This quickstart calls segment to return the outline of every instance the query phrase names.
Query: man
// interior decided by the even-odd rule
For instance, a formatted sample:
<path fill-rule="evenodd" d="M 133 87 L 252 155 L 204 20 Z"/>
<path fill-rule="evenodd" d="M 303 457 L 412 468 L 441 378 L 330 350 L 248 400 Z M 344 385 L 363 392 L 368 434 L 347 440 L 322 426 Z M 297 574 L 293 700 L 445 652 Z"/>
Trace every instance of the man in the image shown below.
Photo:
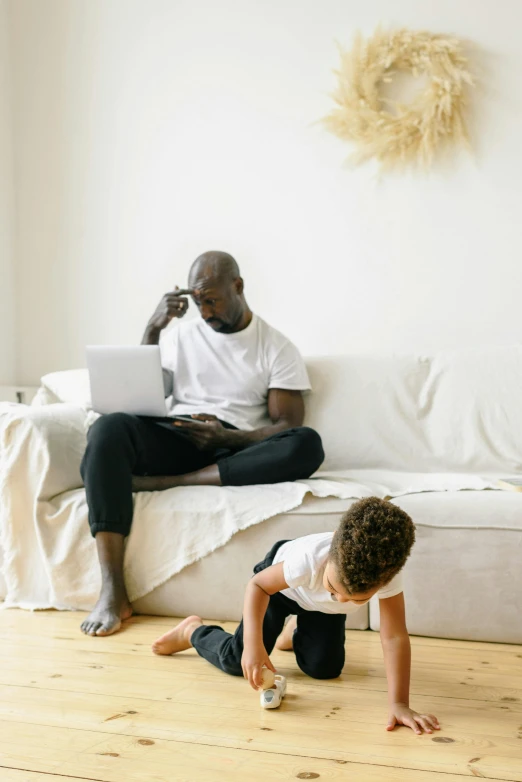
<path fill-rule="evenodd" d="M 132 491 L 153 491 L 188 485 L 234 486 L 281 482 L 307 478 L 318 469 L 324 458 L 320 436 L 313 430 L 302 426 L 304 417 L 303 392 L 311 388 L 303 361 L 294 345 L 250 310 L 244 295 L 244 285 L 236 261 L 226 253 L 212 251 L 197 258 L 189 272 L 189 290 L 166 293 L 147 325 L 142 344 L 160 344 L 167 394 L 173 393 L 170 415 L 187 417 L 158 421 L 121 413 L 103 416 L 91 427 L 81 470 L 86 489 L 91 533 L 95 536 L 102 577 L 101 595 L 95 608 L 81 626 L 85 634 L 103 636 L 116 632 L 132 612 L 123 580 L 124 539 L 132 526 Z M 171 321 L 187 314 L 188 300 L 182 293 L 191 295 L 202 317 L 164 331 Z"/>

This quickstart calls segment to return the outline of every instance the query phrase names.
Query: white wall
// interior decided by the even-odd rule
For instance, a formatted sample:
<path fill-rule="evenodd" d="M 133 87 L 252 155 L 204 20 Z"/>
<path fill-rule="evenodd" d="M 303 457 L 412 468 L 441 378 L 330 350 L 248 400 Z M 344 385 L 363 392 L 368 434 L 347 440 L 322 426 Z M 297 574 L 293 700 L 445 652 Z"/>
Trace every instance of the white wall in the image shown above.
<path fill-rule="evenodd" d="M 0 385 L 15 382 L 15 320 L 14 255 L 14 189 L 12 127 L 8 6 L 6 0 L 0 0 Z"/>
<path fill-rule="evenodd" d="M 19 226 L 17 238 L 19 382 L 32 382 L 46 371 L 83 364 L 85 342 L 136 342 L 159 296 L 173 284 L 184 284 L 189 264 L 199 252 L 212 248 L 230 250 L 241 264 L 251 305 L 294 339 L 306 354 L 352 351 L 430 351 L 457 344 L 511 342 L 521 337 L 522 239 L 518 215 L 522 201 L 522 92 L 521 3 L 517 0 L 444 0 L 433 2 L 373 0 L 137 0 L 13 0 L 14 95 Z M 378 182 L 371 167 L 354 171 L 344 165 L 348 149 L 314 123 L 329 110 L 337 57 L 334 38 L 348 45 L 356 28 L 370 32 L 380 23 L 451 32 L 473 41 L 481 49 L 477 61 L 485 73 L 485 86 L 477 96 L 475 161 L 465 155 L 429 176 L 397 174 Z"/>

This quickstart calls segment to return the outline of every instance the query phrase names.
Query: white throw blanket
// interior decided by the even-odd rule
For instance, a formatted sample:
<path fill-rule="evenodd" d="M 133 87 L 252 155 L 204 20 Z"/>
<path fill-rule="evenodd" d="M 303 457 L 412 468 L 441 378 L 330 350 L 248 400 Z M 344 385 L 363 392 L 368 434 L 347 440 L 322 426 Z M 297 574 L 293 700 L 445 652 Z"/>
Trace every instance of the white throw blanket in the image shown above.
<path fill-rule="evenodd" d="M 34 408 L 3 404 L 0 408 L 0 537 L 5 585 L 5 606 L 38 609 L 52 608 L 88 610 L 94 603 L 101 588 L 94 540 L 90 537 L 87 522 L 88 511 L 78 469 L 85 446 L 87 429 L 92 415 L 73 405 L 57 404 Z M 392 497 L 419 492 L 495 488 L 494 480 L 466 474 L 421 474 L 365 470 L 322 473 L 306 481 L 243 487 L 182 487 L 159 493 L 142 493 L 135 495 L 135 516 L 125 555 L 125 578 L 131 602 L 144 596 L 182 570 L 228 542 L 237 532 L 299 506 L 308 492 L 318 497 L 353 499 L 367 496 Z"/>

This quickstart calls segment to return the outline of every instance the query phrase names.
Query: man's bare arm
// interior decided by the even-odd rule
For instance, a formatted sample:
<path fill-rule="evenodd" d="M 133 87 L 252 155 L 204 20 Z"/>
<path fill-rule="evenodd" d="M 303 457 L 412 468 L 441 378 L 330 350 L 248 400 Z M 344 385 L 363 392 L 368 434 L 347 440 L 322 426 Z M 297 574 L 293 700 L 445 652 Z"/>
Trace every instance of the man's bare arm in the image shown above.
<path fill-rule="evenodd" d="M 202 414 L 193 416 L 193 420 L 187 421 L 176 421 L 175 426 L 188 434 L 197 447 L 203 450 L 210 450 L 220 448 L 229 448 L 233 450 L 240 450 L 253 444 L 264 440 L 273 435 L 291 428 L 302 426 L 304 419 L 304 403 L 301 391 L 278 389 L 270 389 L 268 393 L 268 412 L 271 420 L 270 424 L 252 431 L 234 430 L 224 428 L 214 416 Z"/>

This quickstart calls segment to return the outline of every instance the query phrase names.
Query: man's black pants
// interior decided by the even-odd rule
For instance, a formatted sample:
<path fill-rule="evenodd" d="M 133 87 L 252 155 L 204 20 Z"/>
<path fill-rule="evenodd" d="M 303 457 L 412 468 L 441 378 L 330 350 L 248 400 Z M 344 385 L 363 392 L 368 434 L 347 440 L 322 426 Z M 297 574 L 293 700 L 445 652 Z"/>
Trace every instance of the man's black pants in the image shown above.
<path fill-rule="evenodd" d="M 338 677 L 342 671 L 345 659 L 345 614 L 330 614 L 302 609 L 298 604 L 281 593 L 277 593 L 271 596 L 263 624 L 263 642 L 268 655 L 272 652 L 277 638 L 282 631 L 287 615 L 297 615 L 297 627 L 293 637 L 293 645 L 297 663 L 304 673 L 316 679 L 329 679 Z M 239 676 L 243 675 L 241 664 L 243 649 L 243 620 L 233 636 L 217 625 L 199 627 L 192 633 L 191 642 L 199 655 L 228 674 Z M 285 541 L 278 541 L 263 561 L 257 564 L 254 569 L 256 573 L 270 566 L 277 550 Z"/>
<path fill-rule="evenodd" d="M 100 417 L 89 430 L 87 447 L 81 466 L 89 510 L 89 525 L 93 536 L 102 531 L 129 535 L 133 515 L 132 475 L 182 475 L 217 463 L 223 486 L 270 484 L 307 478 L 318 469 L 324 458 L 321 438 L 313 429 L 302 427 L 289 429 L 239 451 L 223 450 L 201 452 L 170 421 L 159 423 L 150 419 L 121 413 L 116 413 Z"/>

